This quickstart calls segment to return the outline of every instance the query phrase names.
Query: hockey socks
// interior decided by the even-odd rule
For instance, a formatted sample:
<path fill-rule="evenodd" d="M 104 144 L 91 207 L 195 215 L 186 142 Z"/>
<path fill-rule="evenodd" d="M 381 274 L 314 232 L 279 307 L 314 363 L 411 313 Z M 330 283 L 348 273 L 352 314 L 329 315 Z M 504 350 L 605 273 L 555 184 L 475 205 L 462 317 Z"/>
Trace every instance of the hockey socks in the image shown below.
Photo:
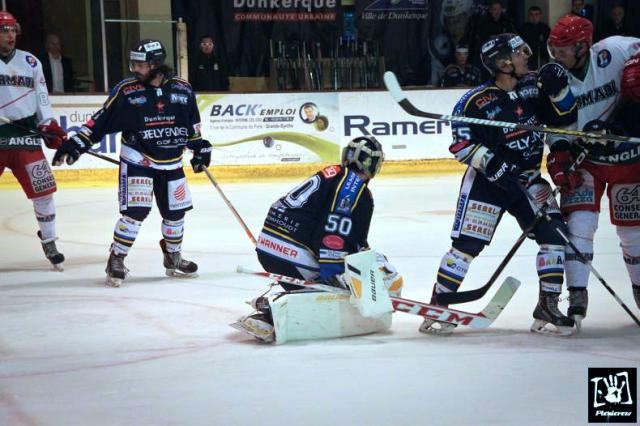
<path fill-rule="evenodd" d="M 455 292 L 459 288 L 467 273 L 473 257 L 462 252 L 452 247 L 443 257 L 437 273 L 435 288 L 434 287 L 435 293 Z"/>
<path fill-rule="evenodd" d="M 536 258 L 536 267 L 541 289 L 548 292 L 560 293 L 562 288 L 564 272 L 564 265 L 565 257 L 564 246 L 560 245 L 556 245 L 542 244 Z"/>
<path fill-rule="evenodd" d="M 126 216 L 122 216 L 117 222 L 115 226 L 111 251 L 116 254 L 126 256 L 133 244 L 138 234 L 142 222 L 138 221 Z"/>
<path fill-rule="evenodd" d="M 56 238 L 55 221 L 55 206 L 52 194 L 46 196 L 32 199 L 35 214 L 38 224 L 40 230 L 39 235 L 43 243 L 54 242 Z"/>
<path fill-rule="evenodd" d="M 174 221 L 163 219 L 162 223 L 161 228 L 162 235 L 165 242 L 165 247 L 167 252 L 171 253 L 180 252 L 183 239 L 184 231 L 184 219 Z"/>

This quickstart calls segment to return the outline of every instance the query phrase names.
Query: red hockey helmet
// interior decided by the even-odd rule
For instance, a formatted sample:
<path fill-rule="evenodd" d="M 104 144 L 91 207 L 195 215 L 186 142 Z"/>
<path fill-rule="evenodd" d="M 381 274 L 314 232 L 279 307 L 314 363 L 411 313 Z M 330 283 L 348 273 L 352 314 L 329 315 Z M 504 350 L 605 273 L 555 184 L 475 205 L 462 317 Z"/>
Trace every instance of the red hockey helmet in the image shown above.
<path fill-rule="evenodd" d="M 20 30 L 20 25 L 12 14 L 8 12 L 4 11 L 0 11 L 0 30 L 4 30 L 10 28 L 14 28 L 19 34 Z"/>
<path fill-rule="evenodd" d="M 588 19 L 575 15 L 566 15 L 561 18 L 558 21 L 551 30 L 548 40 L 548 45 L 555 47 L 573 46 L 579 43 L 586 43 L 588 47 L 592 44 L 593 30 L 593 25 Z"/>
<path fill-rule="evenodd" d="M 637 54 L 625 62 L 622 74 L 620 92 L 623 97 L 631 101 L 640 103 L 640 54 Z"/>

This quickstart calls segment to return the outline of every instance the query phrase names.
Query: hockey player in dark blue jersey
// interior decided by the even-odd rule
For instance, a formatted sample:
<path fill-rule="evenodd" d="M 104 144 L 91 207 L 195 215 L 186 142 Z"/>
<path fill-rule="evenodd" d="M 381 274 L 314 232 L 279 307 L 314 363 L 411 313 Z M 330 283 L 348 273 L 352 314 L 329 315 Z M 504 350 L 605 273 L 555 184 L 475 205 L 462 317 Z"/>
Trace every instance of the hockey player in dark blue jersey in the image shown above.
<path fill-rule="evenodd" d="M 369 248 L 367 239 L 374 206 L 372 195 L 368 187 L 369 182 L 380 170 L 384 157 L 381 145 L 374 137 L 356 137 L 343 149 L 341 164 L 324 168 L 298 185 L 271 206 L 258 239 L 256 249 L 259 262 L 268 272 L 306 280 L 314 280 L 337 287 L 346 288 L 343 276 L 345 256 Z M 265 297 L 254 300 L 253 305 L 259 312 L 242 318 L 233 326 L 248 332 L 260 340 L 270 342 L 274 337 L 274 326 Z M 377 254 L 378 264 L 383 271 L 385 285 L 391 294 L 399 296 L 402 285 L 402 278 L 384 256 Z M 341 335 L 350 335 L 347 327 L 342 327 Z M 286 284 L 281 284 L 285 289 L 294 290 Z"/>
<path fill-rule="evenodd" d="M 166 50 L 159 40 L 142 40 L 130 53 L 130 69 L 134 77 L 123 80 L 112 89 L 103 107 L 57 150 L 53 161 L 54 165 L 71 164 L 109 133 L 122 132 L 122 145 L 120 155 L 119 190 L 120 217 L 115 226 L 111 251 L 106 270 L 107 276 L 106 285 L 119 287 L 128 272 L 124 265 L 124 259 L 135 240 L 141 225 L 151 209 L 154 195 L 163 220 L 161 229 L 163 238 L 160 242 L 167 275 L 196 276 L 197 265 L 181 257 L 185 212 L 192 208 L 191 196 L 183 169 L 182 157 L 185 147 L 193 150 L 192 167 L 197 174 L 210 164 L 211 144 L 200 136 L 200 118 L 194 94 L 188 82 L 173 75 L 170 68 L 165 65 Z"/>
<path fill-rule="evenodd" d="M 537 214 L 524 191 L 528 191 L 539 203 L 548 202 L 551 221 L 540 220 L 532 233 L 539 246 L 536 262 L 540 290 L 538 303 L 533 313 L 534 320 L 531 331 L 565 335 L 571 333 L 573 322 L 558 310 L 558 300 L 563 283 L 564 243 L 554 228 L 566 229 L 557 205 L 551 194 L 551 186 L 539 176 L 543 150 L 543 136 L 537 132 L 475 125 L 452 122 L 453 141 L 450 148 L 456 159 L 468 166 L 461 185 L 451 237 L 453 242 L 451 248 L 442 259 L 433 289 L 433 303 L 438 293 L 457 291 L 465 277 L 472 261 L 490 243 L 504 212 L 511 214 L 523 230 L 533 223 Z M 483 64 L 495 76 L 492 80 L 466 93 L 455 106 L 454 115 L 490 119 L 532 125 L 538 124 L 537 113 L 541 110 L 535 76 L 528 72 L 527 60 L 531 53 L 529 46 L 516 34 L 501 34 L 490 39 L 482 46 L 481 57 Z M 425 319 L 420 328 L 421 333 L 449 334 L 455 326 Z"/>

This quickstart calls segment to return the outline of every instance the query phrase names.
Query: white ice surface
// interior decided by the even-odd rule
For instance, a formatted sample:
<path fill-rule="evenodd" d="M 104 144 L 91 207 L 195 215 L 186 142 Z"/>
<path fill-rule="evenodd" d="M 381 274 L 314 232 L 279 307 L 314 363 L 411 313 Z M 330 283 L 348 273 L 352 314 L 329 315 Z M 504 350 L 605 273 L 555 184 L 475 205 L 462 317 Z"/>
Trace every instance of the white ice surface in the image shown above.
<path fill-rule="evenodd" d="M 488 330 L 457 329 L 452 337 L 438 338 L 416 332 L 422 318 L 397 313 L 388 334 L 271 346 L 260 345 L 227 325 L 250 310 L 244 303 L 267 288 L 264 279 L 234 273 L 236 265 L 259 267 L 250 242 L 212 186 L 192 186 L 196 209 L 187 215 L 184 255 L 200 264 L 200 278 L 185 280 L 165 278 L 159 249 L 160 221 L 155 206 L 126 261 L 132 273 L 121 289 L 107 288 L 102 285 L 107 254 L 117 216 L 116 188 L 64 189 L 56 193 L 59 248 L 68 257 L 64 273 L 50 271 L 39 246 L 31 204 L 19 190 L 0 191 L 0 234 L 4 248 L 0 257 L 0 425 L 342 425 L 585 424 L 587 419 L 587 367 L 638 366 L 640 358 L 640 330 L 595 278 L 590 283 L 590 307 L 581 335 L 570 338 L 545 337 L 528 332 L 537 298 L 534 242 L 527 241 L 505 271 L 524 282 L 504 312 Z M 384 252 L 405 277 L 405 297 L 427 300 L 441 256 L 450 246 L 449 234 L 460 176 L 431 176 L 419 178 L 382 178 L 372 183 L 376 206 L 370 234 L 370 245 Z M 605 208 L 596 239 L 596 267 L 632 310 L 637 313 L 615 233 Z M 295 181 L 248 184 L 223 184 L 223 189 L 256 234 L 270 204 L 294 185 Z M 505 217 L 491 246 L 474 262 L 463 288 L 470 289 L 483 284 L 520 233 L 513 219 Z M 479 311 L 485 299 L 459 307 Z"/>

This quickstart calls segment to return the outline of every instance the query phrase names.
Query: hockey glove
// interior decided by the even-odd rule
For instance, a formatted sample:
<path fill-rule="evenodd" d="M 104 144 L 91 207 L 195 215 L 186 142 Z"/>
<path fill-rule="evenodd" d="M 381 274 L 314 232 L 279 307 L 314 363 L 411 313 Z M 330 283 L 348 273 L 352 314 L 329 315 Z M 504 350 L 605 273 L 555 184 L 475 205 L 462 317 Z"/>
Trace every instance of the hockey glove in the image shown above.
<path fill-rule="evenodd" d="M 211 158 L 212 146 L 209 141 L 202 139 L 198 139 L 200 140 L 192 141 L 187 143 L 187 147 L 193 151 L 193 157 L 190 162 L 195 173 L 199 173 L 203 171 L 203 168 L 208 168 L 209 164 L 210 166 Z"/>
<path fill-rule="evenodd" d="M 573 162 L 572 154 L 567 150 L 554 150 L 547 156 L 547 168 L 552 180 L 554 184 L 561 188 L 561 191 L 569 191 L 581 185 L 583 181 L 583 179 L 580 173 L 568 171 L 569 170 Z"/>
<path fill-rule="evenodd" d="M 568 88 L 569 84 L 567 71 L 560 65 L 556 63 L 547 63 L 540 68 L 538 72 L 537 83 L 538 87 L 545 92 L 546 95 L 552 98 L 552 101 L 560 95 L 562 91 Z"/>
<path fill-rule="evenodd" d="M 488 162 L 484 172 L 487 179 L 488 180 L 504 190 L 511 191 L 520 191 L 519 186 L 519 182 L 520 168 L 516 165 L 494 154 L 494 157 Z"/>
<path fill-rule="evenodd" d="M 52 120 L 47 124 L 43 124 L 38 126 L 38 130 L 42 135 L 46 146 L 51 149 L 59 149 L 62 145 L 67 136 L 66 132 L 60 127 L 56 120 Z"/>
<path fill-rule="evenodd" d="M 65 141 L 62 144 L 57 150 L 53 158 L 53 166 L 61 166 L 66 161 L 67 165 L 71 165 L 77 161 L 81 154 L 85 153 L 90 149 L 91 145 L 90 141 L 82 138 L 76 134 L 70 137 Z"/>

